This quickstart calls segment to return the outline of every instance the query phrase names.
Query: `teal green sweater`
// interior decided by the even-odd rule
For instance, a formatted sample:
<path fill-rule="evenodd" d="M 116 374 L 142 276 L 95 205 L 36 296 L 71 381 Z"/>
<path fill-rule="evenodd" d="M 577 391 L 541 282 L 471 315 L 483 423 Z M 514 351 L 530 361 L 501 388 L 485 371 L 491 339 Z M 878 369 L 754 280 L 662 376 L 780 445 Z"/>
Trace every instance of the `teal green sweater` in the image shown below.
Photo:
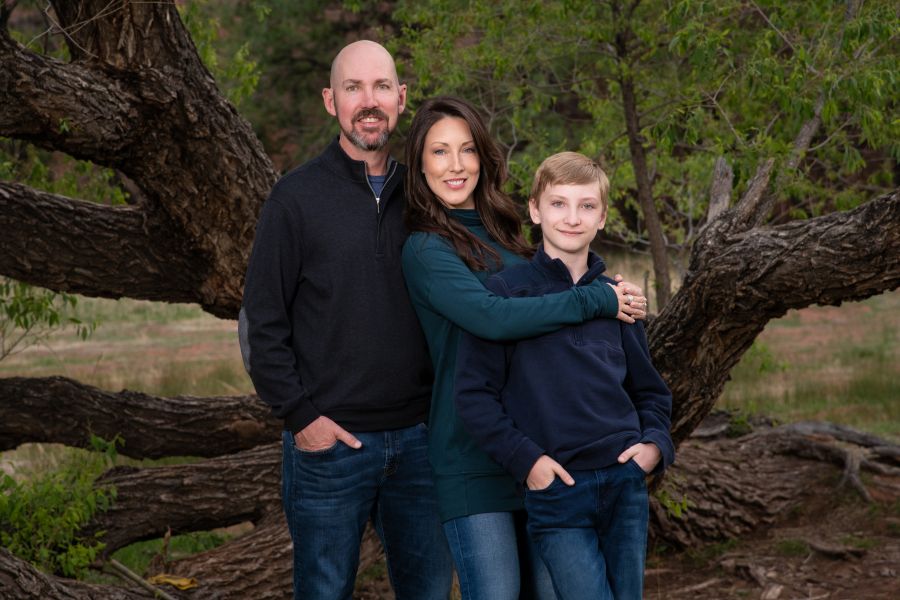
<path fill-rule="evenodd" d="M 518 510 L 524 506 L 514 480 L 478 446 L 468 434 L 456 413 L 454 405 L 454 381 L 458 342 L 463 329 L 479 337 L 491 340 L 512 340 L 535 336 L 598 317 L 615 317 L 618 311 L 618 302 L 612 287 L 600 281 L 543 297 L 505 298 L 490 293 L 481 283 L 492 273 L 470 271 L 447 240 L 435 234 L 416 232 L 410 235 L 403 248 L 402 265 L 409 292 L 426 337 L 435 373 L 429 417 L 429 457 L 434 473 L 442 521 L 474 514 Z M 525 262 L 523 258 L 508 251 L 490 238 L 475 210 L 453 210 L 449 213 L 477 236 L 499 252 L 504 263 L 498 269 Z"/>

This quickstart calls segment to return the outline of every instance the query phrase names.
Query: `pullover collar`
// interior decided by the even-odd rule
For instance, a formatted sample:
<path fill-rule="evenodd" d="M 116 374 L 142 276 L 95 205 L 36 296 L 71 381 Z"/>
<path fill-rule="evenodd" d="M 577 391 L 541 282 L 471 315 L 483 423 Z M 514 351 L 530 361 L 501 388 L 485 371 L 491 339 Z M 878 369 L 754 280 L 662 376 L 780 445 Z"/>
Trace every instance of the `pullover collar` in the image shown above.
<path fill-rule="evenodd" d="M 359 183 L 363 183 L 368 185 L 366 165 L 365 161 L 357 161 L 348 156 L 339 143 L 339 137 L 335 137 L 332 141 L 326 148 L 321 156 L 325 159 L 324 164 L 337 175 L 343 178 Z M 394 172 L 398 163 L 393 158 L 389 156 L 387 166 L 386 175 L 388 180 L 393 180 Z"/>
<path fill-rule="evenodd" d="M 563 281 L 569 285 L 572 285 L 572 277 L 566 265 L 559 259 L 549 257 L 544 250 L 543 243 L 538 248 L 532 261 L 533 265 L 550 278 L 556 280 Z M 588 270 L 579 280 L 575 285 L 585 285 L 590 283 L 595 279 L 606 271 L 606 266 L 602 258 L 592 251 L 589 251 L 588 258 Z"/>

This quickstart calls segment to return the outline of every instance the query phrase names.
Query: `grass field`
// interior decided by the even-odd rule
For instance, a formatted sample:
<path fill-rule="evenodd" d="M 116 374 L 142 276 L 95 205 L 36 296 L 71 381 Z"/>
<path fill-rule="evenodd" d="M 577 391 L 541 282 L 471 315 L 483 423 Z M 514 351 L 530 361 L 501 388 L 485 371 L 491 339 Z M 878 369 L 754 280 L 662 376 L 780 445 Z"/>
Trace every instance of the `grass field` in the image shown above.
<path fill-rule="evenodd" d="M 204 312 L 199 306 L 158 303 L 126 299 L 118 300 L 80 298 L 76 308 L 77 316 L 84 321 L 97 321 L 97 329 L 87 341 L 81 341 L 70 331 L 56 332 L 46 344 L 33 346 L 0 362 L 0 377 L 19 376 L 35 377 L 61 375 L 111 391 L 130 389 L 163 396 L 188 395 L 231 395 L 252 393 L 253 387 L 243 368 L 237 344 L 236 321 L 220 320 Z"/>
<path fill-rule="evenodd" d="M 721 407 L 770 416 L 780 421 L 821 420 L 837 422 L 900 440 L 900 358 L 898 354 L 898 333 L 900 329 L 900 291 L 893 291 L 861 302 L 844 304 L 840 307 L 812 307 L 798 311 L 790 311 L 785 317 L 771 322 L 732 372 L 732 377 L 719 401 Z"/>

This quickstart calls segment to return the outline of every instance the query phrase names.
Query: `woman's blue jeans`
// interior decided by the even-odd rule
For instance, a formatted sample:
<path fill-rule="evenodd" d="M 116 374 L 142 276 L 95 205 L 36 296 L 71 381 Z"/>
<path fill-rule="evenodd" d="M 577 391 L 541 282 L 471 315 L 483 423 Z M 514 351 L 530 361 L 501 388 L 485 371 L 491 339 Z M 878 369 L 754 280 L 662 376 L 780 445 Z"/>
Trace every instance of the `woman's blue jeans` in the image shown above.
<path fill-rule="evenodd" d="M 556 600 L 548 572 L 529 539 L 525 528 L 526 518 L 523 511 L 515 512 L 498 512 L 477 514 L 450 520 L 444 523 L 444 531 L 448 539 L 459 580 L 462 600 Z"/>
<path fill-rule="evenodd" d="M 384 546 L 389 575 L 397 600 L 447 600 L 452 582 L 452 561 L 439 519 L 431 471 L 427 458 L 427 429 L 423 424 L 399 430 L 353 433 L 364 445 L 357 451 L 340 442 L 323 451 L 305 452 L 297 449 L 290 431 L 283 434 L 283 466 L 282 499 L 293 543 L 294 597 L 299 600 L 351 600 L 359 558 L 359 549 L 366 522 L 371 518 Z"/>
<path fill-rule="evenodd" d="M 547 489 L 526 492 L 526 507 L 528 514 L 528 530 L 549 570 L 559 600 L 641 600 L 642 595 L 648 521 L 648 494 L 643 470 L 632 460 L 627 463 L 597 470 L 569 471 L 576 482 L 571 487 L 556 478 Z"/>

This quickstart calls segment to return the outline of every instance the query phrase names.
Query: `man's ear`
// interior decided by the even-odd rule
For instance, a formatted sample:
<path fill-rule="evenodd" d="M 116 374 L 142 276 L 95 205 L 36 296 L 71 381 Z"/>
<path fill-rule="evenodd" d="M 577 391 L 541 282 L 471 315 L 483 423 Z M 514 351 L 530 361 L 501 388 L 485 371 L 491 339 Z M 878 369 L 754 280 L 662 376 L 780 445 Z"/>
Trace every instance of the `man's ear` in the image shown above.
<path fill-rule="evenodd" d="M 528 202 L 529 211 L 530 217 L 532 221 L 535 225 L 539 225 L 541 221 L 539 212 L 538 207 L 538 200 L 534 198 L 530 198 Z"/>
<path fill-rule="evenodd" d="M 398 90 L 399 88 L 399 104 L 398 106 L 400 115 L 404 112 L 406 104 L 407 96 L 407 84 L 400 84 Z"/>
<path fill-rule="evenodd" d="M 322 93 L 323 101 L 326 111 L 331 115 L 336 117 L 336 110 L 334 96 L 334 92 L 332 88 L 323 88 Z"/>
<path fill-rule="evenodd" d="M 599 223 L 598 227 L 598 231 L 603 230 L 604 227 L 608 216 L 608 209 L 604 209 L 603 215 Z"/>

